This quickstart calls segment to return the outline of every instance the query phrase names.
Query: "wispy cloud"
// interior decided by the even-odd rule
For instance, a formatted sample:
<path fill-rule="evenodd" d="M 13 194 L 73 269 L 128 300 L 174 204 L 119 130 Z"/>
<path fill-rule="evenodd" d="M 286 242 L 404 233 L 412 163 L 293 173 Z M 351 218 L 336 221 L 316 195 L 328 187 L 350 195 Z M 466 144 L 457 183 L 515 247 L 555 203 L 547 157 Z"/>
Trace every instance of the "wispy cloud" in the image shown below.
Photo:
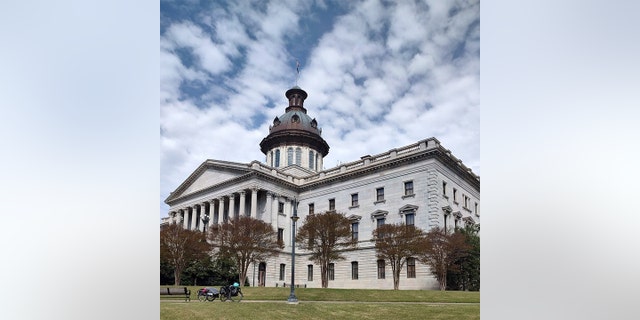
<path fill-rule="evenodd" d="M 354 161 L 364 154 L 375 154 L 429 137 L 435 136 L 479 175 L 479 1 L 410 1 L 392 2 L 368 0 L 345 4 L 333 1 L 241 1 L 233 4 L 204 7 L 188 18 L 171 13 L 180 9 L 169 3 L 165 6 L 161 44 L 161 201 L 203 161 L 208 158 L 242 162 L 265 159 L 257 145 L 268 132 L 268 126 L 274 117 L 282 114 L 287 104 L 283 93 L 295 83 L 295 59 L 302 61 L 299 83 L 309 94 L 306 105 L 310 115 L 317 119 L 331 148 L 324 165 L 328 168 L 340 162 Z M 161 215 L 167 210 L 166 205 L 162 205 Z"/>

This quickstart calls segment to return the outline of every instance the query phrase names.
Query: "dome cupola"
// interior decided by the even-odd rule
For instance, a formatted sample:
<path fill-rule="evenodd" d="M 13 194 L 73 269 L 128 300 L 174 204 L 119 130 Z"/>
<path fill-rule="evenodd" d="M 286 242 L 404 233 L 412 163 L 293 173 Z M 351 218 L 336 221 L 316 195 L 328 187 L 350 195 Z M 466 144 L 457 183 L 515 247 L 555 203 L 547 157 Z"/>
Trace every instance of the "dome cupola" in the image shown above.
<path fill-rule="evenodd" d="M 267 156 L 267 164 L 276 167 L 282 167 L 294 164 L 316 171 L 320 171 L 322 167 L 322 158 L 328 154 L 329 150 L 329 146 L 325 140 L 321 137 L 321 131 L 316 120 L 307 115 L 307 111 L 304 107 L 304 100 L 308 97 L 307 93 L 298 86 L 294 87 L 286 91 L 285 95 L 289 101 L 289 105 L 285 110 L 284 114 L 275 118 L 269 128 L 269 135 L 263 139 L 260 144 L 261 151 Z M 291 154 L 295 153 L 295 158 Z"/>

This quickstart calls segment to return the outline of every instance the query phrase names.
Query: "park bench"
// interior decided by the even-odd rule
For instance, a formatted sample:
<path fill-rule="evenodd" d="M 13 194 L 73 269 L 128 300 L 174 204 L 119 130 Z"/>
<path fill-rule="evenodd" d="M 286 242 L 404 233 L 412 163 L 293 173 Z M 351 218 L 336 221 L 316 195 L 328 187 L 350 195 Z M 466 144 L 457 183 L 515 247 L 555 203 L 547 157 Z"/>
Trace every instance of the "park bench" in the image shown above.
<path fill-rule="evenodd" d="M 185 299 L 185 301 L 190 301 L 190 290 L 186 287 L 170 287 L 162 288 L 161 286 L 160 291 L 160 297 L 161 299 L 165 298 L 167 299 L 176 298 Z"/>

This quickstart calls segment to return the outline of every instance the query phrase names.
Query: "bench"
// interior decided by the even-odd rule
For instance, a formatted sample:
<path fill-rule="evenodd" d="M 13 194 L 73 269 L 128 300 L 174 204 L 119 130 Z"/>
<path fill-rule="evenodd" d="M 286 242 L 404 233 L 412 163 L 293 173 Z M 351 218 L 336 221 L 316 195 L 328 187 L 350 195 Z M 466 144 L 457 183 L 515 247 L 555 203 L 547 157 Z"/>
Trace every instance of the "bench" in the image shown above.
<path fill-rule="evenodd" d="M 185 299 L 185 301 L 190 301 L 190 290 L 186 287 L 170 287 L 162 288 L 161 286 L 160 291 L 160 298 L 168 298 L 166 299 L 176 298 Z"/>

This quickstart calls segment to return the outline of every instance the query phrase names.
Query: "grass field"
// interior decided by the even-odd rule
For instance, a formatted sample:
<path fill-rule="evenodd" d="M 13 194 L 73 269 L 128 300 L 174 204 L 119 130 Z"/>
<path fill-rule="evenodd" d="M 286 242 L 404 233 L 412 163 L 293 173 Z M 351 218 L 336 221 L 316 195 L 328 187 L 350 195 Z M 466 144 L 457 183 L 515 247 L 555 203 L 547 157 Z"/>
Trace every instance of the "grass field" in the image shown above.
<path fill-rule="evenodd" d="M 242 303 L 221 302 L 217 300 L 210 302 L 198 302 L 196 292 L 201 287 L 190 287 L 192 294 L 192 301 L 188 303 L 177 301 L 163 301 L 160 305 L 160 319 L 175 319 L 317 319 L 437 319 L 480 319 L 479 292 L 468 292 L 412 290 L 373 290 L 298 288 L 294 291 L 300 302 L 298 305 L 290 305 L 285 303 L 290 292 L 290 288 L 243 287 L 244 299 Z"/>

